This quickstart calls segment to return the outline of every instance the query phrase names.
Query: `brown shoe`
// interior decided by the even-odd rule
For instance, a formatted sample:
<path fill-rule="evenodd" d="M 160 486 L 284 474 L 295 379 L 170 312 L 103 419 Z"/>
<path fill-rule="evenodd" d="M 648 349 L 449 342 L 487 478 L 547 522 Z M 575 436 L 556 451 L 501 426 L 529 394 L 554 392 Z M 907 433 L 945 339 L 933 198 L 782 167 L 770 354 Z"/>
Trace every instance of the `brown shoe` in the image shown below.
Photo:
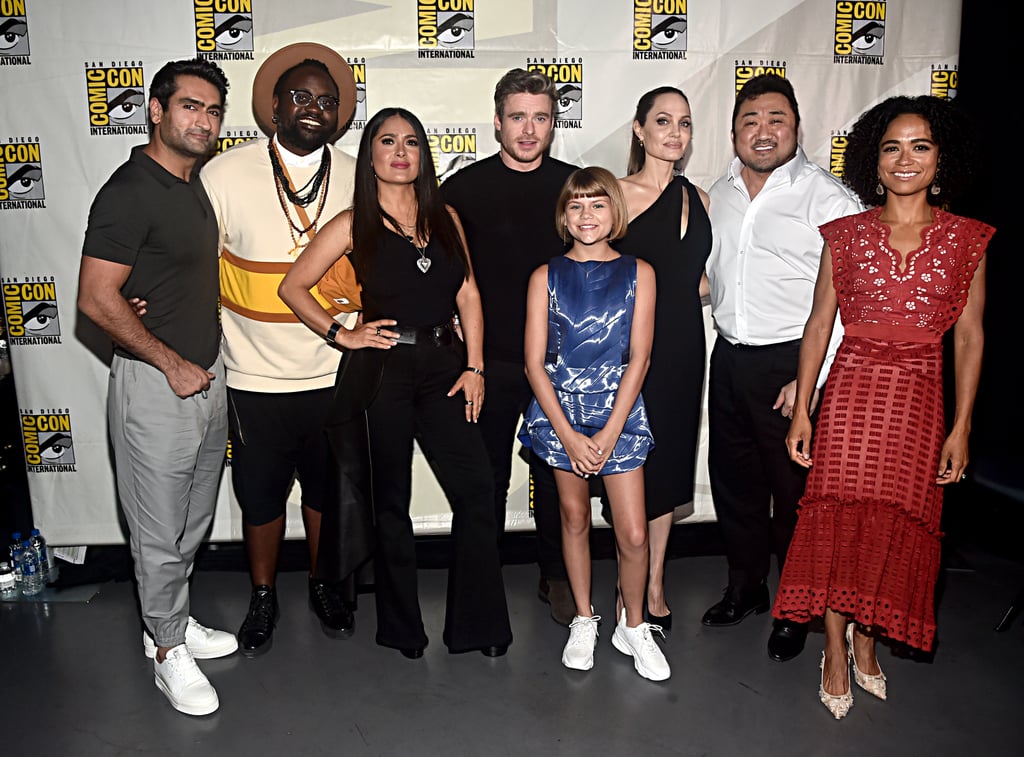
<path fill-rule="evenodd" d="M 576 615 L 576 607 L 568 581 L 563 579 L 546 579 L 542 577 L 538 586 L 538 598 L 550 606 L 550 614 L 553 620 L 563 626 L 568 627 Z"/>

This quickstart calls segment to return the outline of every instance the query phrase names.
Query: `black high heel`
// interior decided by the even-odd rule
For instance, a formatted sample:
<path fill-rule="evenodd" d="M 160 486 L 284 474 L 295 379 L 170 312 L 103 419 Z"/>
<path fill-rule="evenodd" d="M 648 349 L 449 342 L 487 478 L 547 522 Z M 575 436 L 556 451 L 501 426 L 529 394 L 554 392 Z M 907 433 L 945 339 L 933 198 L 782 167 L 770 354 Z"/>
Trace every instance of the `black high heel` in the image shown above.
<path fill-rule="evenodd" d="M 645 615 L 645 621 L 652 625 L 656 625 L 661 627 L 663 631 L 670 631 L 672 627 L 672 612 L 664 616 L 658 616 L 651 613 L 645 608 L 644 617 Z"/>

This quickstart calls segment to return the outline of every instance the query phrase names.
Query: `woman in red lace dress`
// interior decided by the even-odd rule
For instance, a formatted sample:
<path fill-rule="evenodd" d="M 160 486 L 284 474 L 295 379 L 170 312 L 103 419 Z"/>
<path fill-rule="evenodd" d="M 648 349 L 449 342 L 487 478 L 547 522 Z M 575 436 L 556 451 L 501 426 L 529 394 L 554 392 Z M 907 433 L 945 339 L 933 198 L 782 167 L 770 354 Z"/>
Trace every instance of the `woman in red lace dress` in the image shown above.
<path fill-rule="evenodd" d="M 774 609 L 774 616 L 801 622 L 823 615 L 826 638 L 819 697 L 837 719 L 845 716 L 852 703 L 850 667 L 860 688 L 884 700 L 887 685 L 875 655 L 875 637 L 880 636 L 930 651 L 935 635 L 933 596 L 940 560 L 940 521 L 943 486 L 961 480 L 968 458 L 968 432 L 980 372 L 983 342 L 984 253 L 994 228 L 947 212 L 939 207 L 965 187 L 970 174 L 969 131 L 953 102 L 925 96 L 889 98 L 862 115 L 849 135 L 844 180 L 871 209 L 821 226 L 825 245 L 812 308 L 801 347 L 796 405 L 786 442 L 793 461 L 811 469 Z M 808 407 L 838 308 L 845 334 L 829 376 L 813 442 Z M 955 349 L 955 418 L 947 435 L 942 394 L 942 337 L 952 327 Z"/>

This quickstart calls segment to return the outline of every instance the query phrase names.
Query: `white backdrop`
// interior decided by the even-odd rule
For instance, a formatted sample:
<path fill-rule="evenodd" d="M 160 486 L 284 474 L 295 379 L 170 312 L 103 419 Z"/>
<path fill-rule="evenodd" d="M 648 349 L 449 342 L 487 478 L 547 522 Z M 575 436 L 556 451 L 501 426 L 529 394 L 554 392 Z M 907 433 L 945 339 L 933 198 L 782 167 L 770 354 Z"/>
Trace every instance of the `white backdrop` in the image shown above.
<path fill-rule="evenodd" d="M 202 55 L 218 60 L 232 82 L 221 148 L 259 134 L 250 108 L 251 78 L 268 53 L 294 41 L 315 41 L 335 48 L 352 62 L 362 94 L 354 122 L 339 144 L 353 155 L 367 115 L 392 104 L 410 108 L 426 123 L 440 174 L 493 152 L 493 85 L 508 68 L 543 66 L 561 88 L 559 125 L 552 152 L 563 160 L 624 173 L 631 117 L 639 95 L 653 87 L 671 83 L 688 93 L 694 117 L 694 138 L 685 173 L 707 189 L 732 159 L 729 124 L 735 90 L 750 76 L 768 69 L 793 80 L 802 109 L 802 143 L 812 159 L 841 172 L 845 133 L 861 111 L 892 94 L 956 95 L 961 0 L 895 0 L 867 2 L 805 0 L 288 0 L 0 0 L 0 85 L 4 94 L 0 126 L 0 270 L 35 523 L 55 546 L 122 542 L 106 432 L 106 341 L 76 309 L 78 263 L 89 206 L 96 191 L 136 144 L 146 142 L 145 97 L 153 73 L 168 60 Z M 447 505 L 421 457 L 416 457 L 413 512 L 418 533 L 445 532 L 450 524 Z M 230 493 L 228 462 L 212 539 L 239 539 L 242 521 Z M 516 460 L 507 527 L 530 529 L 525 465 Z M 696 521 L 713 518 L 702 440 L 695 502 L 678 513 Z M 288 536 L 302 534 L 297 506 L 289 508 Z"/>

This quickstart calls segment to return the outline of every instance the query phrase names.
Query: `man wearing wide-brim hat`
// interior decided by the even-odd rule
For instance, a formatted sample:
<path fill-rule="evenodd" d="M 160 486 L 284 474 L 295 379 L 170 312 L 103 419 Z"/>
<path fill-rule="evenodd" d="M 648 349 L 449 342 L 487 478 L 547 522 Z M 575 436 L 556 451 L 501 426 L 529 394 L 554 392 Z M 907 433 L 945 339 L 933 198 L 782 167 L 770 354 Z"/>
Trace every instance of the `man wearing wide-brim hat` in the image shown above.
<path fill-rule="evenodd" d="M 220 281 L 232 459 L 231 480 L 241 512 L 252 586 L 249 609 L 238 633 L 242 655 L 253 657 L 269 650 L 279 612 L 275 584 L 287 502 L 293 480 L 298 479 L 310 563 L 309 602 L 327 636 L 344 639 L 354 632 L 354 567 L 368 557 L 369 539 L 353 533 L 354 548 L 342 550 L 336 465 L 322 426 L 331 406 L 340 350 L 305 327 L 277 295 L 278 284 L 302 250 L 330 218 L 351 205 L 355 160 L 332 144 L 342 133 L 356 106 L 356 87 L 351 69 L 338 53 L 318 43 L 296 43 L 272 53 L 260 67 L 253 82 L 253 114 L 267 137 L 240 144 L 209 162 L 200 174 L 218 218 L 220 234 Z M 328 303 L 340 317 L 359 306 L 356 297 Z M 362 531 L 359 523 L 345 525 Z"/>

